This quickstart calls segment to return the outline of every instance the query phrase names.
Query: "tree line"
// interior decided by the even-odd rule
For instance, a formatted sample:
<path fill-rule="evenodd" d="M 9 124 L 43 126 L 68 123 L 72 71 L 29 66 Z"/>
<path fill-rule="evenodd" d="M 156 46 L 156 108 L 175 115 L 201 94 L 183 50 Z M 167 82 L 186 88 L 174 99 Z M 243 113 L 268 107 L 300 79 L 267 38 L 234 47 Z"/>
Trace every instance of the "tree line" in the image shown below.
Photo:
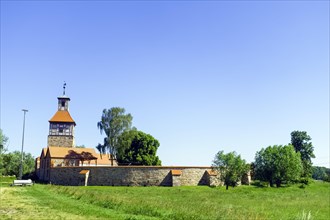
<path fill-rule="evenodd" d="M 225 154 L 222 150 L 217 153 L 213 162 L 212 167 L 221 173 L 221 179 L 228 189 L 229 186 L 235 186 L 247 172 L 250 172 L 253 179 L 266 182 L 271 186 L 275 185 L 279 187 L 283 184 L 297 182 L 308 183 L 310 178 L 328 181 L 330 181 L 330 169 L 323 167 L 313 167 L 311 159 L 315 157 L 311 138 L 306 131 L 293 131 L 291 134 L 291 142 L 286 145 L 276 145 L 261 149 L 260 151 L 256 152 L 255 161 L 248 165 L 235 151 Z M 102 113 L 101 120 L 96 124 L 101 133 L 106 135 L 102 144 L 100 142 L 96 147 L 100 153 L 107 153 L 121 165 L 130 165 L 161 166 L 161 161 L 157 155 L 157 151 L 160 145 L 159 141 L 149 134 L 143 132 L 132 126 L 132 122 L 133 118 L 131 114 L 126 114 L 125 109 L 118 107 L 114 107 L 110 109 L 104 109 Z M 0 175 L 14 175 L 18 176 L 21 153 L 18 151 L 8 152 L 6 147 L 8 140 L 0 128 Z M 28 174 L 34 171 L 34 159 L 32 155 L 28 153 L 23 153 L 23 174 Z"/>
<path fill-rule="evenodd" d="M 291 134 L 291 142 L 286 145 L 276 145 L 263 148 L 255 154 L 255 161 L 251 164 L 247 164 L 245 160 L 235 152 L 231 152 L 226 154 L 220 150 L 216 155 L 212 165 L 214 169 L 216 169 L 222 174 L 220 178 L 225 183 L 227 190 L 229 186 L 236 186 L 244 174 L 250 171 L 253 179 L 267 182 L 271 186 L 275 185 L 279 187 L 283 184 L 295 182 L 302 182 L 307 183 L 315 172 L 321 173 L 322 169 L 313 168 L 311 159 L 315 158 L 313 144 L 312 146 L 311 138 L 306 131 L 293 131 Z M 150 135 L 143 132 L 132 126 L 132 122 L 133 118 L 131 114 L 126 114 L 124 108 L 116 107 L 109 109 L 104 109 L 102 113 L 101 119 L 97 124 L 98 130 L 106 135 L 103 144 L 99 144 L 95 147 L 102 153 L 108 153 L 119 162 L 119 165 L 161 165 L 161 160 L 155 155 L 160 144 L 155 138 Z M 328 175 L 323 172 L 323 176 Z"/>
<path fill-rule="evenodd" d="M 311 138 L 306 131 L 293 131 L 291 134 L 291 142 L 287 145 L 276 145 L 261 149 L 260 151 L 256 152 L 255 161 L 251 164 L 247 164 L 245 160 L 240 157 L 236 152 L 231 152 L 225 155 L 223 151 L 217 153 L 213 162 L 213 167 L 222 174 L 222 180 L 228 190 L 228 186 L 236 186 L 244 174 L 250 171 L 253 179 L 261 181 L 268 182 L 270 186 L 275 186 L 279 187 L 284 184 L 300 182 L 306 184 L 308 184 L 310 178 L 315 177 L 322 178 L 322 180 L 329 180 L 329 169 L 324 169 L 312 166 L 311 158 L 315 158 L 313 144 L 312 146 Z"/>
<path fill-rule="evenodd" d="M 0 130 L 0 177 L 1 175 L 8 176 L 19 176 L 19 168 L 21 160 L 21 152 L 17 151 L 12 152 L 8 152 L 7 147 L 8 141 L 8 137 L 4 135 L 1 129 Z M 33 156 L 29 153 L 27 153 L 23 152 L 23 177 L 25 177 L 34 172 L 34 167 L 35 161 Z"/>

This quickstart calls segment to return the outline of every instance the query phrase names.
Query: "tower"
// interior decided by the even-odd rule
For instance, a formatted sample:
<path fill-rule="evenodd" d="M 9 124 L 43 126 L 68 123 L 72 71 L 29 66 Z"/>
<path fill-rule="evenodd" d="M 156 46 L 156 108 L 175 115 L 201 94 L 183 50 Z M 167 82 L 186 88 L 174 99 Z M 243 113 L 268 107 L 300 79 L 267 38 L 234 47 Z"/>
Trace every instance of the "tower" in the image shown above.
<path fill-rule="evenodd" d="M 64 83 L 63 90 L 63 95 L 59 97 L 58 98 L 58 109 L 56 113 L 54 115 L 49 121 L 48 147 L 52 146 L 57 147 L 73 147 L 75 146 L 74 135 L 74 128 L 76 124 L 74 120 L 72 118 L 69 112 L 69 104 L 70 98 L 65 95 L 65 91 L 66 83 Z"/>

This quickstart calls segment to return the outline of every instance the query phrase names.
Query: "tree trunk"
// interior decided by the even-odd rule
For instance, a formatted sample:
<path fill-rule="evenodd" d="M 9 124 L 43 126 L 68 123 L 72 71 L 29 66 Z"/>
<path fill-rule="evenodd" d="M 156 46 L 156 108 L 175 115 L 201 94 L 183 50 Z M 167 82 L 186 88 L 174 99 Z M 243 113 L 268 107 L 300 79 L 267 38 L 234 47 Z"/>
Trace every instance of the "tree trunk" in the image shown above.
<path fill-rule="evenodd" d="M 229 185 L 226 185 L 226 190 L 228 190 Z"/>
<path fill-rule="evenodd" d="M 279 180 L 277 181 L 276 182 L 276 187 L 280 187 L 281 185 L 281 181 Z"/>
<path fill-rule="evenodd" d="M 273 181 L 271 180 L 269 181 L 270 187 L 273 187 Z"/>

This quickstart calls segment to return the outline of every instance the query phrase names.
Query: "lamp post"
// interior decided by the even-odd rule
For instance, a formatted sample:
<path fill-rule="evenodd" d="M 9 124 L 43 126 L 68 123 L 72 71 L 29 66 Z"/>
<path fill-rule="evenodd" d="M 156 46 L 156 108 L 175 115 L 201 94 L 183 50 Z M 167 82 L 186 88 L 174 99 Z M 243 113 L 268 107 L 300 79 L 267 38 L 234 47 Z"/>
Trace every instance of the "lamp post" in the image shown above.
<path fill-rule="evenodd" d="M 21 155 L 21 159 L 19 173 L 19 177 L 20 181 L 22 179 L 23 169 L 23 152 L 24 140 L 25 124 L 25 116 L 27 111 L 28 113 L 28 110 L 24 109 L 21 110 L 24 112 L 23 125 L 23 129 L 22 142 Z"/>

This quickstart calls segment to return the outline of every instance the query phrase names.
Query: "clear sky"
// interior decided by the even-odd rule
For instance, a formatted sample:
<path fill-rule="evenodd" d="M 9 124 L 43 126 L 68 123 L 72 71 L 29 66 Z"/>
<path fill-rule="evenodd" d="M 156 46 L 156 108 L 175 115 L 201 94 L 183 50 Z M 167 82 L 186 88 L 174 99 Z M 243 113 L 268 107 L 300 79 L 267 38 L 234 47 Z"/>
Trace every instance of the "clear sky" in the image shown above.
<path fill-rule="evenodd" d="M 133 125 L 139 129 L 150 134 L 160 141 L 158 154 L 164 165 L 211 165 L 216 153 L 223 149 L 226 153 L 234 150 L 250 163 L 254 160 L 255 153 L 264 147 L 290 143 L 290 132 L 297 130 L 306 131 L 312 138 L 316 156 L 314 165 L 329 167 L 329 1 L 123 1 L 5 1 L 1 0 L 1 128 L 9 140 L 9 151 L 20 150 L 22 138 L 23 108 L 27 108 L 24 150 L 38 157 L 42 147 L 47 147 L 48 121 L 57 110 L 57 97 L 61 95 L 63 82 L 67 83 L 67 95 L 71 98 L 70 112 L 76 124 L 76 144 L 94 147 L 104 139 L 96 127 L 103 109 L 120 106 L 133 115 Z"/>

